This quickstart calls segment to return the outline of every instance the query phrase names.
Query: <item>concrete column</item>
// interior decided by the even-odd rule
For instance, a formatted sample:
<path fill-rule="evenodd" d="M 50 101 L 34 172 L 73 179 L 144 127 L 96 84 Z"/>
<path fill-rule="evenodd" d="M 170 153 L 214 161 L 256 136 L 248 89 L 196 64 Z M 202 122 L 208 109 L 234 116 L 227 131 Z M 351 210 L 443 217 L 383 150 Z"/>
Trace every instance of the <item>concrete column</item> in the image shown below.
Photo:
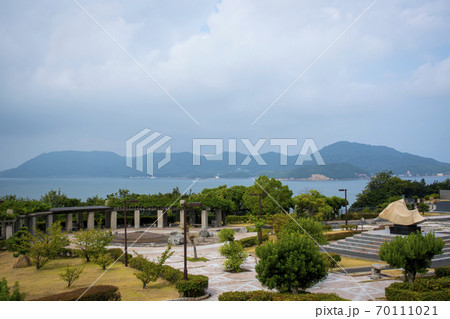
<path fill-rule="evenodd" d="M 191 209 L 192 210 L 188 213 L 190 214 L 189 223 L 190 225 L 194 225 L 195 223 L 195 217 L 196 213 L 195 210 Z"/>
<path fill-rule="evenodd" d="M 116 230 L 117 228 L 117 211 L 112 211 L 110 217 L 110 226 L 111 230 Z"/>
<path fill-rule="evenodd" d="M 140 210 L 134 210 L 134 227 L 135 229 L 139 229 L 140 227 Z"/>
<path fill-rule="evenodd" d="M 78 212 L 77 215 L 77 220 L 78 228 L 79 230 L 83 229 L 84 225 L 83 217 L 83 213 L 82 212 Z"/>
<path fill-rule="evenodd" d="M 33 236 L 36 235 L 36 217 L 34 216 L 29 219 L 29 231 Z"/>
<path fill-rule="evenodd" d="M 208 211 L 206 210 L 202 210 L 201 215 L 201 226 L 202 230 L 204 227 L 204 229 L 208 228 Z"/>
<path fill-rule="evenodd" d="M 1 232 L 1 236 L 0 238 L 5 238 L 6 236 L 6 223 L 4 222 L 1 223 L 2 227 Z"/>
<path fill-rule="evenodd" d="M 9 223 L 6 223 L 5 236 L 6 239 L 10 239 L 8 238 L 12 237 L 13 233 L 13 224 L 11 222 L 7 222 Z"/>
<path fill-rule="evenodd" d="M 222 210 L 220 209 L 216 209 L 215 214 L 215 226 L 218 227 L 222 226 Z"/>
<path fill-rule="evenodd" d="M 88 231 L 90 229 L 94 229 L 95 227 L 95 223 L 94 212 L 88 212 L 87 227 Z"/>
<path fill-rule="evenodd" d="M 163 228 L 164 226 L 164 218 L 163 214 L 164 214 L 163 210 L 157 210 L 157 227 L 159 228 Z"/>
<path fill-rule="evenodd" d="M 105 228 L 111 228 L 111 213 L 110 211 L 106 211 L 105 214 Z"/>
<path fill-rule="evenodd" d="M 46 216 L 46 225 L 45 227 L 47 228 L 45 228 L 47 232 L 47 229 L 49 229 L 53 223 L 53 214 L 50 214 Z"/>
<path fill-rule="evenodd" d="M 67 214 L 66 215 L 66 231 L 70 233 L 72 232 L 73 228 L 73 214 L 71 213 Z"/>
<path fill-rule="evenodd" d="M 184 227 L 184 220 L 185 212 L 183 208 L 181 209 L 180 210 L 180 227 Z"/>

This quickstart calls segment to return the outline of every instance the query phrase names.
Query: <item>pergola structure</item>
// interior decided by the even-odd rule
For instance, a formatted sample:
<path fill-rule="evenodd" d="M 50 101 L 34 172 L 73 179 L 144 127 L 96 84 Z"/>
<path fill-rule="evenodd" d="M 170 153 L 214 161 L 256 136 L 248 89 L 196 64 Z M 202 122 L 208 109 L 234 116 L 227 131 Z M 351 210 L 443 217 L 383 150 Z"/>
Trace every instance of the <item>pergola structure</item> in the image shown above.
<path fill-rule="evenodd" d="M 117 221 L 118 211 L 123 211 L 123 207 L 97 206 L 83 206 L 79 207 L 71 207 L 53 208 L 45 212 L 38 212 L 22 215 L 1 221 L 2 226 L 1 231 L 1 238 L 8 239 L 23 226 L 27 227 L 34 236 L 36 229 L 36 218 L 43 216 L 46 218 L 45 231 L 50 227 L 54 220 L 54 216 L 60 214 L 65 215 L 65 231 L 72 232 L 74 228 L 74 214 L 76 218 L 77 229 L 93 229 L 95 226 L 95 213 L 101 212 L 105 214 L 105 227 L 112 230 L 117 229 Z M 157 211 L 157 228 L 169 227 L 166 211 L 170 210 L 180 212 L 180 226 L 183 226 L 184 215 L 185 213 L 184 209 L 179 207 L 129 207 L 130 211 L 134 211 L 134 229 L 140 228 L 140 221 L 141 211 Z M 209 223 L 208 218 L 209 208 L 203 208 L 201 212 L 201 228 L 208 228 Z M 212 222 L 213 226 L 222 226 L 222 209 L 215 209 L 215 218 Z M 189 212 L 189 224 L 195 224 L 196 214 L 194 209 Z M 7 213 L 13 215 L 13 210 L 8 209 Z M 85 225 L 84 214 L 86 213 L 87 217 L 86 227 Z"/>

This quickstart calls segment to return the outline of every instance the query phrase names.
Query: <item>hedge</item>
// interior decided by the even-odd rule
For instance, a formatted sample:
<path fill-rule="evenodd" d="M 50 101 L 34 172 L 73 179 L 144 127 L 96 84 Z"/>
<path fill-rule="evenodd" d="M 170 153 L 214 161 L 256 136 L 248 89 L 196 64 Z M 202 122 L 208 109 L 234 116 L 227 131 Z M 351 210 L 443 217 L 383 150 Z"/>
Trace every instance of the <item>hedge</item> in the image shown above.
<path fill-rule="evenodd" d="M 364 231 L 368 231 L 366 230 L 353 230 L 351 231 L 342 232 L 336 233 L 332 233 L 332 232 L 323 234 L 326 236 L 326 237 L 328 241 L 333 241 L 346 238 L 347 237 L 353 236 L 355 234 L 359 234 Z"/>
<path fill-rule="evenodd" d="M 442 266 L 444 267 L 439 267 L 435 269 L 435 275 L 437 278 L 444 277 L 449 277 L 450 275 L 450 266 Z"/>
<path fill-rule="evenodd" d="M 81 288 L 68 292 L 42 297 L 37 299 L 33 299 L 33 301 L 77 301 L 75 300 L 84 301 L 121 301 L 121 296 L 118 287 L 109 285 L 97 285 L 90 288 L 86 287 L 85 288 Z"/>
<path fill-rule="evenodd" d="M 222 293 L 218 298 L 219 301 L 346 301 L 348 300 L 340 297 L 334 293 L 329 294 L 323 293 L 304 293 L 298 294 L 278 293 L 260 290 L 256 291 L 247 291 L 243 292 L 239 291 L 227 292 Z"/>
<path fill-rule="evenodd" d="M 341 255 L 336 253 L 321 253 L 326 261 L 326 264 L 327 262 L 329 268 L 335 268 L 341 260 Z"/>
<path fill-rule="evenodd" d="M 247 223 L 248 221 L 248 216 L 244 215 L 227 215 L 225 218 L 225 223 L 228 224 L 240 224 Z"/>
<path fill-rule="evenodd" d="M 387 300 L 394 301 L 450 301 L 450 277 L 443 277 L 439 278 L 433 277 L 431 278 L 419 278 L 415 280 L 413 284 L 406 282 L 396 282 L 385 288 L 385 293 Z"/>
<path fill-rule="evenodd" d="M 238 240 L 236 241 L 239 242 L 242 246 L 243 248 L 255 246 L 259 244 L 259 241 L 258 236 L 251 236 L 253 237 L 249 237 Z M 262 237 L 263 241 L 263 242 L 268 240 L 269 238 L 269 237 L 268 233 L 263 231 Z"/>

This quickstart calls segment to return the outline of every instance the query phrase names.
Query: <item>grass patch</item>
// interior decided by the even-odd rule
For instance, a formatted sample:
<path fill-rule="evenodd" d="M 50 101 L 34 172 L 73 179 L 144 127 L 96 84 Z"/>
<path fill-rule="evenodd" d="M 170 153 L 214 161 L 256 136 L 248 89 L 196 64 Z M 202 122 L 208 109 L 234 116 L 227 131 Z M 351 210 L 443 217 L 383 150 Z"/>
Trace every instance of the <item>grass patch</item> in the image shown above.
<path fill-rule="evenodd" d="M 341 256 L 341 262 L 338 263 L 344 268 L 363 267 L 370 266 L 373 264 L 387 264 L 381 261 L 377 261 L 364 259 L 356 258 Z M 333 269 L 340 269 L 340 267 L 337 267 Z"/>
<path fill-rule="evenodd" d="M 196 259 L 192 257 L 187 257 L 187 261 L 194 262 L 206 262 L 209 260 L 203 257 L 200 257 Z"/>
<path fill-rule="evenodd" d="M 97 265 L 91 262 L 86 264 L 81 258 L 61 258 L 52 260 L 39 271 L 32 267 L 12 269 L 16 259 L 8 252 L 0 252 L 0 278 L 4 276 L 10 284 L 19 281 L 20 292 L 26 292 L 26 300 L 28 300 L 69 291 L 78 288 L 90 286 L 104 271 Z M 179 295 L 175 286 L 164 280 L 159 279 L 155 282 L 149 284 L 146 289 L 142 289 L 142 284 L 133 274 L 137 271 L 122 264 L 123 263 L 117 262 L 97 281 L 96 285 L 113 285 L 118 287 L 123 300 L 130 301 L 163 300 L 178 298 Z M 60 279 L 58 274 L 62 272 L 64 268 L 67 264 L 72 265 L 85 265 L 84 270 L 79 279 L 70 288 L 66 288 L 66 283 Z"/>

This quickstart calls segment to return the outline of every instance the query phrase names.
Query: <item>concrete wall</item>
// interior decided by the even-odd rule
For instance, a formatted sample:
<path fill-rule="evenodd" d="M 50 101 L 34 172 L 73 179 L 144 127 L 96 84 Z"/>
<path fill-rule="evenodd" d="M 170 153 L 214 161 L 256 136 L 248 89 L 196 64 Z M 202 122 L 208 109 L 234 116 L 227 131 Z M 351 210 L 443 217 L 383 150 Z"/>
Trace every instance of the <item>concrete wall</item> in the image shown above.
<path fill-rule="evenodd" d="M 440 199 L 443 199 L 450 200 L 450 190 L 440 190 Z"/>

